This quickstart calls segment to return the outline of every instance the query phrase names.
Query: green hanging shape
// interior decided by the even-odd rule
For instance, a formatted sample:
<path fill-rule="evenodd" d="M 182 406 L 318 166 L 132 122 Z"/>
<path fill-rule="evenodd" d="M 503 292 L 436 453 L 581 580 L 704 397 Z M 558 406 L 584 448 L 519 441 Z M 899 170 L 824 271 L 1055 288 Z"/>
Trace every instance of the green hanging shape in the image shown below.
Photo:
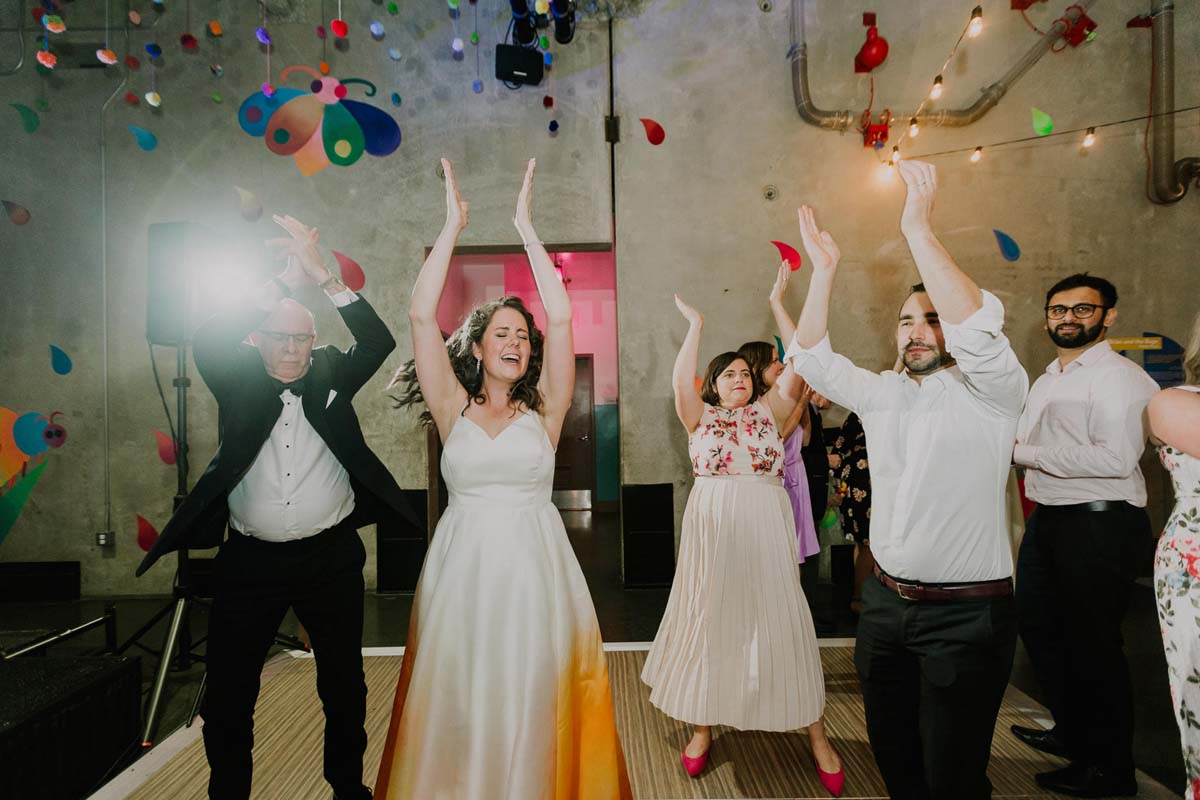
<path fill-rule="evenodd" d="M 549 48 L 549 40 L 547 36 L 544 35 L 540 37 L 539 45 L 540 43 L 540 48 L 544 50 Z"/>
<path fill-rule="evenodd" d="M 1032 127 L 1036 134 L 1040 136 L 1048 136 L 1053 130 L 1054 124 L 1053 120 L 1047 113 L 1036 108 L 1032 108 Z"/>
<path fill-rule="evenodd" d="M 223 98 L 219 92 L 214 92 L 212 95 L 212 101 L 219 104 L 223 103 Z"/>
<path fill-rule="evenodd" d="M 397 3 L 393 2 L 389 2 L 386 7 L 389 14 L 394 15 L 398 14 L 398 8 Z"/>

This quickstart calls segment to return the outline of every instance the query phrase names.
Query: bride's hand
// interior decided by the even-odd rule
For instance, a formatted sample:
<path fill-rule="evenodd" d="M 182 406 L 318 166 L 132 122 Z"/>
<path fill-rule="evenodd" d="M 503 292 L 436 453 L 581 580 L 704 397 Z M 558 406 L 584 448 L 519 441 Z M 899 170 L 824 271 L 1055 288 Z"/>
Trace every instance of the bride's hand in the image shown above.
<path fill-rule="evenodd" d="M 446 198 L 447 210 L 446 228 L 456 233 L 460 232 L 467 227 L 468 221 L 469 204 L 461 198 L 453 172 L 452 164 L 448 159 L 442 158 L 441 163 L 445 177 Z"/>
<path fill-rule="evenodd" d="M 535 238 L 531 217 L 531 196 L 533 179 L 536 165 L 536 159 L 529 159 L 523 185 L 519 193 L 514 220 L 514 224 L 522 236 L 523 241 L 529 241 Z"/>

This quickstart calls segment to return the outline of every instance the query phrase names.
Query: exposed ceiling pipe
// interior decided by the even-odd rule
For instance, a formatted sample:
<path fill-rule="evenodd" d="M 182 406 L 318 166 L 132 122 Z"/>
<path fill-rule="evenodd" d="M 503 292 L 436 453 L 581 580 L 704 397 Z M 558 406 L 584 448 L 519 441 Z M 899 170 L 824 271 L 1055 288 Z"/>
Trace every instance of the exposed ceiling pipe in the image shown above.
<path fill-rule="evenodd" d="M 998 103 L 1016 81 L 1046 53 L 1059 40 L 1068 27 L 1061 18 L 997 81 L 984 89 L 979 97 L 971 106 L 960 109 L 923 110 L 918 114 L 914 112 L 892 112 L 891 123 L 907 125 L 914 115 L 922 126 L 963 127 L 979 120 Z M 818 108 L 813 101 L 808 80 L 808 56 L 804 30 L 803 0 L 791 0 L 791 46 L 789 52 L 791 64 L 794 101 L 801 120 L 824 129 L 842 131 L 857 127 L 857 121 L 862 113 L 849 110 L 831 111 Z M 1096 0 L 1082 0 L 1066 10 L 1063 17 L 1073 23 L 1078 17 L 1092 6 Z"/>
<path fill-rule="evenodd" d="M 1186 193 L 1190 182 L 1200 177 L 1200 158 L 1191 157 L 1175 160 L 1174 24 L 1175 0 L 1153 0 L 1151 14 L 1153 66 L 1152 79 L 1151 161 L 1152 177 L 1150 182 L 1151 198 L 1156 203 L 1173 203 L 1179 201 Z"/>

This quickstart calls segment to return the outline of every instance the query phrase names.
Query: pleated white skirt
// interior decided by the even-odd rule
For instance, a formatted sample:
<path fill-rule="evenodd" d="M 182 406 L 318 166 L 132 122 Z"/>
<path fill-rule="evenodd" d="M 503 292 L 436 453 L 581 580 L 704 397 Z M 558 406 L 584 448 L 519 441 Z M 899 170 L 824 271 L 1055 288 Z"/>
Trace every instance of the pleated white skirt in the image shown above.
<path fill-rule="evenodd" d="M 795 555 L 796 532 L 789 498 L 779 479 L 761 476 L 697 477 L 685 510 L 677 566 L 668 604 L 642 673 L 642 680 L 651 687 L 650 702 L 669 716 L 691 724 L 724 725 L 743 730 L 787 731 L 805 727 L 822 717 L 825 701 L 824 682 L 812 619 L 802 590 Z"/>

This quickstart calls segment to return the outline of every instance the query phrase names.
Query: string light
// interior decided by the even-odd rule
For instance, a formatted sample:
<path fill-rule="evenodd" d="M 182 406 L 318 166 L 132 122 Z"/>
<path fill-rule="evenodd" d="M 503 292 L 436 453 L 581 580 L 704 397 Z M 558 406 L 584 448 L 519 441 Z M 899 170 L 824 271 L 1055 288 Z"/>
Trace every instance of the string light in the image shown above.
<path fill-rule="evenodd" d="M 1083 140 L 1083 147 L 1088 148 L 1092 147 L 1095 142 L 1095 127 L 1089 127 Z"/>
<path fill-rule="evenodd" d="M 919 134 L 919 127 L 917 117 L 915 116 L 911 118 L 908 133 L 909 138 L 916 138 Z"/>
<path fill-rule="evenodd" d="M 942 96 L 944 86 L 943 81 L 943 76 L 939 74 L 935 78 L 930 93 L 929 98 L 936 100 Z"/>
<path fill-rule="evenodd" d="M 983 153 L 983 146 L 976 146 L 970 158 L 970 162 L 975 163 L 979 162 L 981 160 Z"/>
<path fill-rule="evenodd" d="M 977 5 L 972 11 L 967 31 L 967 35 L 971 38 L 975 38 L 981 33 L 983 26 L 983 11 L 981 5 Z"/>

